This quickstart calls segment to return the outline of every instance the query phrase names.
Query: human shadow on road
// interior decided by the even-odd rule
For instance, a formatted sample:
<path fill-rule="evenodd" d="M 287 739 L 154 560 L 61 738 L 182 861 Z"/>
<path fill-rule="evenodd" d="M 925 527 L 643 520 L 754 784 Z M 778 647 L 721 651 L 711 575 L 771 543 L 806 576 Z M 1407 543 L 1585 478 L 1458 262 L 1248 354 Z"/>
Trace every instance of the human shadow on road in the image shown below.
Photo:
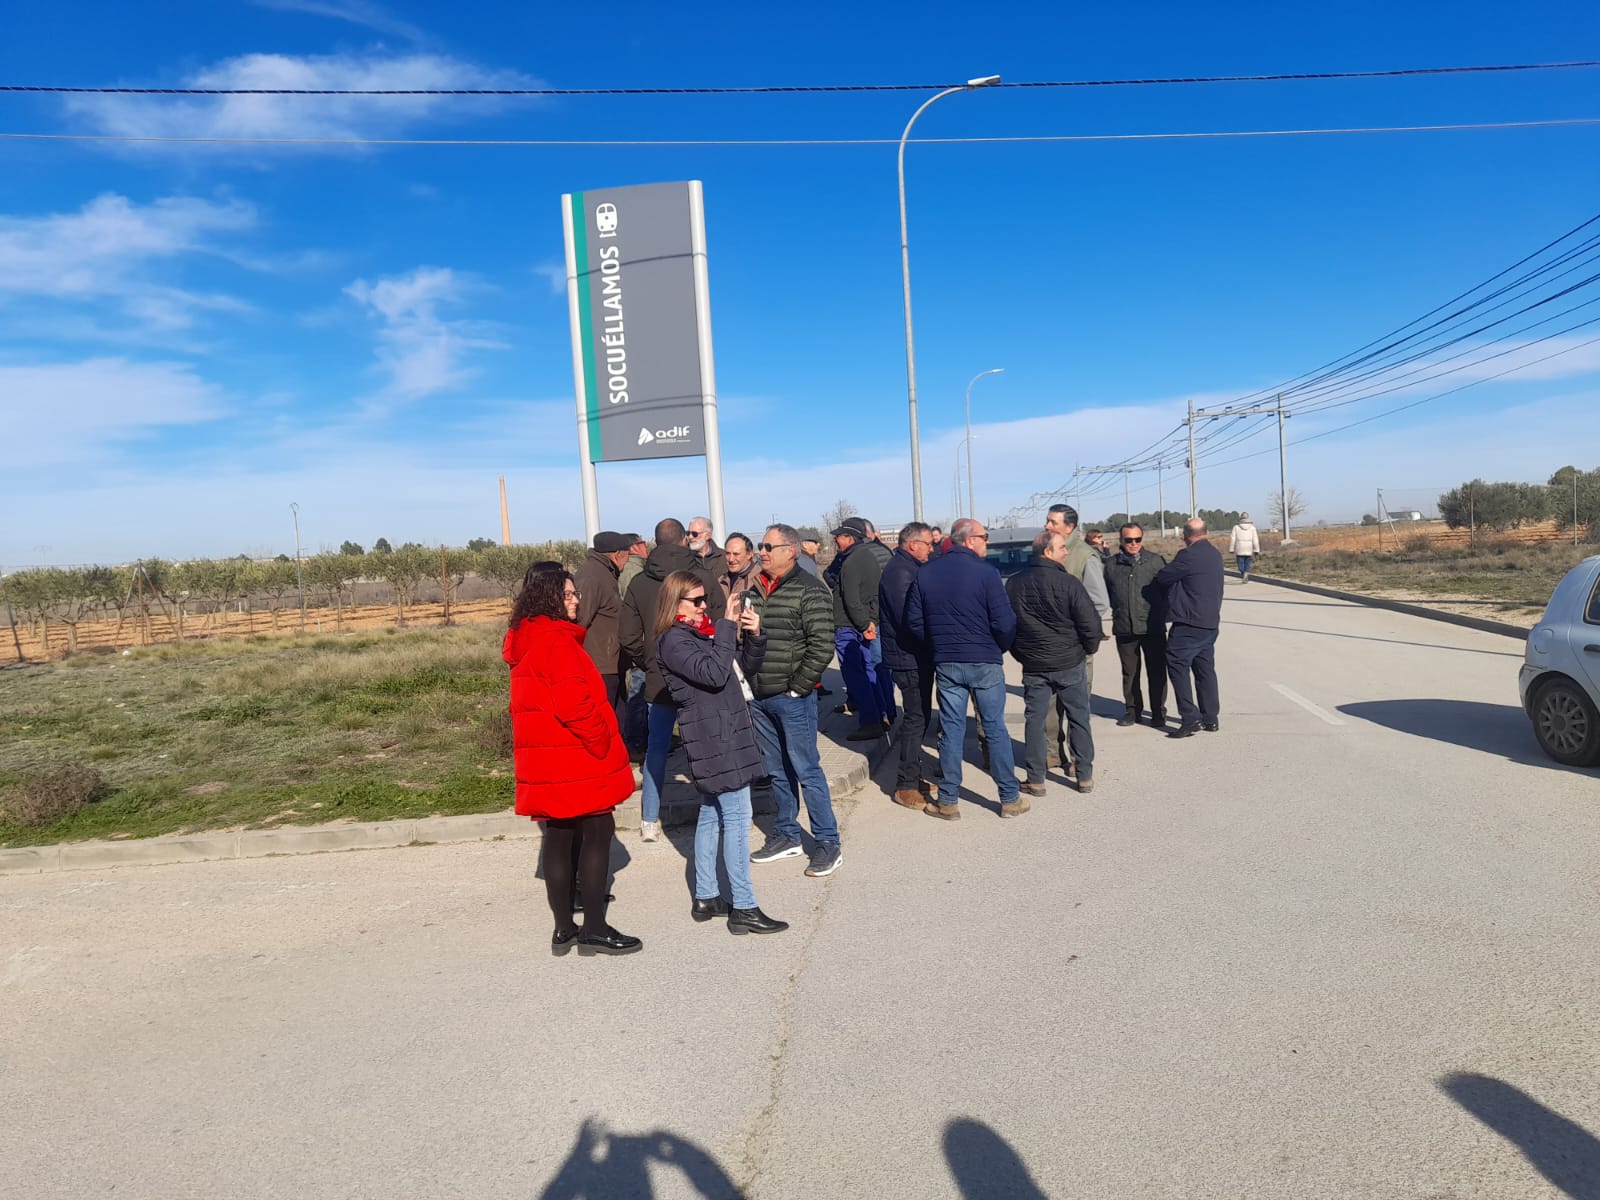
<path fill-rule="evenodd" d="M 963 1118 L 947 1122 L 943 1139 L 943 1149 L 949 1169 L 963 1200 L 1048 1200 L 1047 1196 L 1036 1184 L 1022 1159 L 1004 1138 L 983 1122 Z"/>
<path fill-rule="evenodd" d="M 592 1118 L 582 1124 L 570 1153 L 555 1177 L 540 1194 L 539 1200 L 649 1200 L 654 1195 L 650 1177 L 652 1163 L 676 1169 L 694 1190 L 692 1194 L 708 1200 L 744 1200 L 745 1195 L 708 1152 L 692 1142 L 667 1131 L 657 1130 L 634 1136 L 611 1133 Z"/>
<path fill-rule="evenodd" d="M 1501 756 L 1515 763 L 1583 774 L 1583 769 L 1566 767 L 1540 753 L 1527 716 L 1519 706 L 1447 699 L 1419 698 L 1409 699 L 1359 702 L 1338 706 L 1338 712 L 1401 732 Z"/>
<path fill-rule="evenodd" d="M 1439 1081 L 1439 1087 L 1469 1113 L 1517 1147 L 1531 1165 L 1549 1182 L 1574 1200 L 1600 1200 L 1600 1140 L 1582 1127 L 1539 1103 L 1521 1090 L 1501 1080 L 1473 1073 L 1453 1073 Z"/>

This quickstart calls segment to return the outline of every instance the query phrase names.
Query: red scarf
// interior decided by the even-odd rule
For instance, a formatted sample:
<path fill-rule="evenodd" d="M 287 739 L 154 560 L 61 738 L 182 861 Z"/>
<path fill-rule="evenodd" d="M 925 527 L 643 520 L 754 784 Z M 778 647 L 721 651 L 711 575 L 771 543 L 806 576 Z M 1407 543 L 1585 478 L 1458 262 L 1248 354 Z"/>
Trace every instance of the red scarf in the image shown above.
<path fill-rule="evenodd" d="M 676 617 L 678 621 L 687 625 L 702 635 L 709 637 L 715 637 L 715 624 L 704 610 L 701 610 L 698 622 L 687 617 L 681 616 Z"/>

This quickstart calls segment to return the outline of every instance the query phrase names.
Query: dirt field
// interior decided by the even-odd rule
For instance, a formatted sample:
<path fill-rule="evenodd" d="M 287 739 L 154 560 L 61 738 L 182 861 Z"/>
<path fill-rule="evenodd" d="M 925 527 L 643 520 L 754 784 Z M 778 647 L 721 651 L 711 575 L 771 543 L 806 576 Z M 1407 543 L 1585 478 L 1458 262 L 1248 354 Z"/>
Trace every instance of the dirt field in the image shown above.
<path fill-rule="evenodd" d="M 104 654 L 177 640 L 175 614 L 153 609 L 147 618 L 131 615 L 121 622 L 113 619 L 80 622 L 77 629 L 77 653 Z M 195 640 L 298 632 L 302 616 L 297 606 L 273 612 L 247 609 L 214 614 L 189 614 L 184 620 L 184 640 Z M 305 616 L 304 632 L 314 635 L 396 626 L 396 609 L 392 603 L 343 608 L 309 608 Z M 68 654 L 69 630 L 65 623 L 54 621 L 48 626 L 48 647 L 38 627 L 21 622 L 16 629 L 24 657 L 32 662 L 60 658 Z M 503 598 L 457 601 L 450 606 L 451 624 L 471 624 L 504 621 L 509 607 Z M 417 603 L 406 608 L 407 628 L 437 627 L 446 624 L 443 603 Z M 0 662 L 16 660 L 15 644 L 9 632 L 0 625 Z"/>

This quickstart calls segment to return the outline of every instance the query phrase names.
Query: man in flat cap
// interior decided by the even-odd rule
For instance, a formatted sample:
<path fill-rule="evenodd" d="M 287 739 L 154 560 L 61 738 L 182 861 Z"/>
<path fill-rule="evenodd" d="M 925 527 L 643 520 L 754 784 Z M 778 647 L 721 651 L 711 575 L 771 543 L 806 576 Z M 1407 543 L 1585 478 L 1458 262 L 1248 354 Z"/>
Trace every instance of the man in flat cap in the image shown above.
<path fill-rule="evenodd" d="M 603 531 L 595 535 L 591 549 L 573 577 L 580 596 L 577 622 L 586 629 L 584 646 L 600 673 L 620 728 L 626 717 L 626 669 L 619 643 L 619 619 L 621 611 L 620 573 L 630 554 L 631 539 L 627 535 L 612 531 Z"/>

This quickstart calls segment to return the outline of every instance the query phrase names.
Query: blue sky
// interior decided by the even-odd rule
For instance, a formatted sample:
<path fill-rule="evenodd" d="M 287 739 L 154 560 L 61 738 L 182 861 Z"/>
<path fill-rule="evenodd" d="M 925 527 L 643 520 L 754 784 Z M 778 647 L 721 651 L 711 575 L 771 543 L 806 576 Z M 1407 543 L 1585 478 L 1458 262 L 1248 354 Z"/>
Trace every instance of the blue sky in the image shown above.
<path fill-rule="evenodd" d="M 282 551 L 293 546 L 289 502 L 299 502 L 306 546 L 498 535 L 497 475 L 507 476 L 514 535 L 529 541 L 582 532 L 559 204 L 561 192 L 692 177 L 704 180 L 728 512 L 735 526 L 810 521 L 841 497 L 891 526 L 911 515 L 893 147 L 272 147 L 0 141 L 0 401 L 9 452 L 0 485 L 0 566 Z M 907 152 L 927 515 L 952 518 L 964 385 L 980 369 L 1006 367 L 975 390 L 977 508 L 987 518 L 1070 478 L 1075 464 L 1116 463 L 1173 427 L 1191 396 L 1215 405 L 1309 369 L 1402 324 L 1600 211 L 1600 125 L 1559 128 L 1220 140 L 920 145 Z M 377 4 L 371 0 L 173 0 L 130 20 L 126 4 L 28 5 L 8 17 L 0 83 L 378 87 L 621 86 L 935 82 L 997 72 L 1013 80 L 1373 69 L 1600 57 L 1600 10 L 1585 4 L 1463 3 L 1443 22 L 1428 6 L 1247 4 L 976 8 L 949 5 L 611 6 Z M 0 132 L 206 136 L 640 139 L 895 138 L 921 97 L 901 92 L 827 96 L 377 100 L 0 96 Z M 917 126 L 923 137 L 1139 133 L 1600 118 L 1600 71 L 1440 78 L 980 92 L 942 100 Z M 1584 347 L 1518 374 L 1291 451 L 1291 477 L 1318 519 L 1358 517 L 1378 486 L 1413 503 L 1467 476 L 1538 479 L 1566 461 L 1600 465 L 1600 347 Z M 701 463 L 602 464 L 602 523 L 631 530 L 705 509 Z M 1263 509 L 1276 483 L 1276 454 L 1200 471 L 1201 505 Z M 1425 389 L 1290 423 L 1297 438 L 1429 393 Z M 1122 506 L 1120 481 L 1083 504 L 1091 520 Z M 1154 507 L 1154 477 L 1134 476 L 1134 508 Z M 1168 503 L 1187 489 L 1168 474 Z"/>

